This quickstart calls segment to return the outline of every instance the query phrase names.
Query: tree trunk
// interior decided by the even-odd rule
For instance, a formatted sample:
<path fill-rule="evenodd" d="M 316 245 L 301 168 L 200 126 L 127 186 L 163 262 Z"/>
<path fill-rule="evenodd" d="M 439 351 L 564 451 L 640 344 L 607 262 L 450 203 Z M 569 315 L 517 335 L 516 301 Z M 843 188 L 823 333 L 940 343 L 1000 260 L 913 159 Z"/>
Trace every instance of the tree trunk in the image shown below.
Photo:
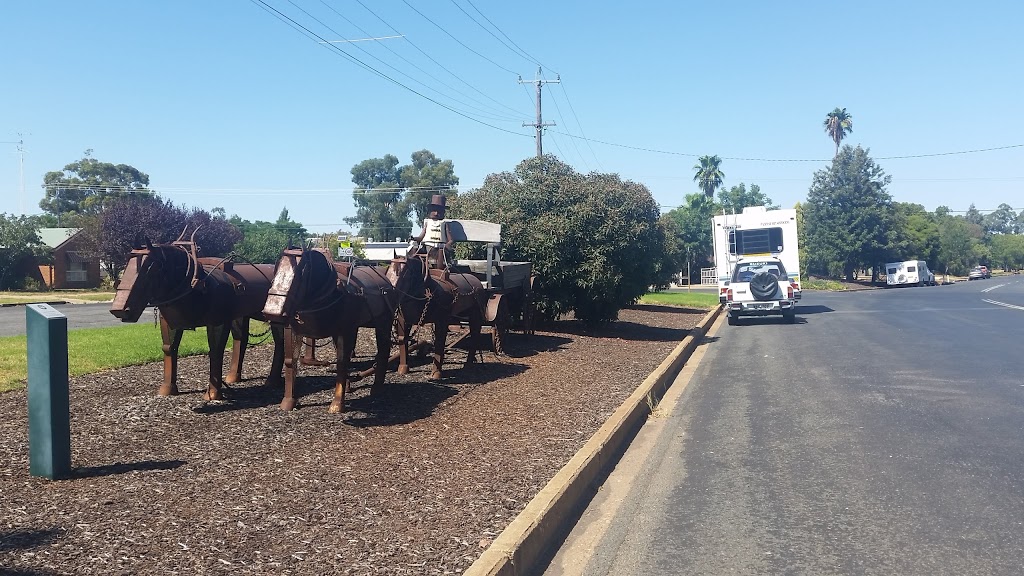
<path fill-rule="evenodd" d="M 854 273 L 855 265 L 850 263 L 846 263 L 844 269 L 844 274 L 847 282 L 854 282 Z"/>

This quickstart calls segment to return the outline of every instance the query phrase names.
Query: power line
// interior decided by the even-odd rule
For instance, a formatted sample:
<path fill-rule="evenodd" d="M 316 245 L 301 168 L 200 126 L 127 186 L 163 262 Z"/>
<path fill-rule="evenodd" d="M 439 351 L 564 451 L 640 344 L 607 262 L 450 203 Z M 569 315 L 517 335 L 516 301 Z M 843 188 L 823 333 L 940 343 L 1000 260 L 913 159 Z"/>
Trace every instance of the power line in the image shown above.
<path fill-rule="evenodd" d="M 969 154 L 1019 148 L 1024 147 L 1024 143 L 1004 146 L 959 151 L 906 155 L 875 157 L 874 160 L 884 160 L 907 159 Z M 668 155 L 697 158 L 705 154 L 686 153 L 635 146 L 605 141 L 553 130 L 553 131 L 568 137 L 621 148 Z M 768 158 L 732 157 L 722 156 L 723 160 L 762 162 L 794 163 L 799 162 L 831 162 L 835 158 L 821 159 L 790 159 Z"/>
<path fill-rule="evenodd" d="M 405 73 L 384 61 L 361 46 L 357 44 L 354 47 L 376 61 L 397 73 L 442 97 L 447 97 L 463 106 L 483 112 L 483 111 L 456 99 L 446 95 Z M 297 4 L 292 0 L 287 0 L 287 2 L 311 19 L 323 27 L 335 34 L 342 36 L 338 32 Z M 341 18 L 346 20 L 351 25 L 358 27 L 353 23 L 331 7 L 325 3 L 325 5 Z M 320 44 L 330 44 L 335 47 L 333 43 L 329 41 L 325 41 Z M 491 120 L 502 120 L 502 118 L 490 117 Z M 504 120 L 515 120 L 506 116 Z M 352 59 L 354 57 L 346 52 Z M 341 50 L 340 46 L 335 48 Z"/>
<path fill-rule="evenodd" d="M 519 115 L 519 111 L 496 100 L 466 81 L 443 65 L 431 56 L 405 35 L 402 35 L 405 41 L 411 45 L 428 59 L 446 72 L 454 78 L 482 96 L 498 105 L 507 109 Z M 385 20 L 362 2 L 362 0 L 356 0 L 356 2 L 371 14 L 397 34 L 402 34 Z"/>
<path fill-rule="evenodd" d="M 601 164 L 594 151 L 590 143 L 589 139 L 587 139 L 582 126 L 569 98 L 563 81 L 560 86 L 572 113 L 580 130 L 581 136 L 583 136 L 588 148 L 593 156 L 599 168 L 601 168 Z"/>
<path fill-rule="evenodd" d="M 347 59 L 368 71 L 416 95 L 456 114 L 477 123 L 499 131 L 519 136 L 529 137 L 528 135 L 492 125 L 462 112 L 425 95 L 410 87 L 405 85 L 338 48 L 336 44 L 322 43 L 318 42 L 318 44 Z M 318 41 L 327 42 L 327 40 L 270 5 L 263 0 L 250 0 L 254 4 L 261 5 L 272 12 L 279 19 L 285 19 L 290 26 L 311 39 L 315 38 Z"/>
<path fill-rule="evenodd" d="M 199 195 L 221 193 L 228 195 L 278 195 L 282 194 L 311 195 L 349 193 L 370 195 L 377 194 L 389 194 L 410 191 L 456 191 L 460 188 L 472 188 L 480 186 L 469 187 L 458 185 L 452 186 L 444 185 L 426 186 L 366 188 L 361 187 L 308 189 L 272 188 L 203 188 L 181 187 L 135 188 L 128 185 L 103 185 L 83 183 L 52 183 L 41 186 L 45 188 L 55 188 L 73 190 L 100 190 L 126 192 L 130 191 L 157 194 L 163 193 L 192 194 Z"/>
<path fill-rule="evenodd" d="M 453 92 L 458 92 L 452 87 L 421 68 L 385 44 L 380 44 L 387 50 L 403 61 L 444 87 Z M 485 113 L 495 114 L 496 116 L 491 118 L 496 120 L 521 121 L 523 116 L 517 112 L 515 117 L 510 116 L 506 113 L 492 109 L 489 111 L 478 108 L 450 96 L 447 96 L 457 102 L 472 109 Z M 320 2 L 338 16 L 360 31 L 365 34 L 369 33 L 327 3 L 323 0 Z M 404 74 L 380 59 L 358 46 L 355 46 L 381 63 L 411 79 L 411 77 Z M 439 94 L 441 93 L 422 83 L 419 83 Z M 392 37 L 403 37 L 400 35 Z"/>
<path fill-rule="evenodd" d="M 515 72 L 499 64 L 493 60 L 471 48 L 421 12 L 414 7 L 406 0 L 402 0 L 403 3 L 426 20 L 432 24 L 466 49 L 492 64 L 500 69 L 513 74 L 517 74 Z"/>
<path fill-rule="evenodd" d="M 548 68 L 520 47 L 506 34 L 485 15 L 479 10 L 471 0 L 466 0 L 467 3 L 482 17 L 503 36 L 511 42 L 519 52 L 521 56 L 524 56 L 526 60 L 536 64 L 542 68 Z M 554 72 L 558 75 L 557 71 Z"/>
<path fill-rule="evenodd" d="M 519 57 L 522 57 L 528 61 L 541 66 L 541 64 L 531 57 L 530 57 L 520 50 L 518 51 L 512 47 L 477 20 L 460 5 L 454 0 L 450 0 L 452 4 L 456 6 L 460 11 L 474 23 Z M 479 13 L 481 12 L 474 6 L 473 8 Z M 493 23 L 490 24 L 494 27 Z"/>
<path fill-rule="evenodd" d="M 575 139 L 570 140 L 574 148 L 578 157 L 580 158 L 588 172 L 590 171 L 589 165 L 586 160 L 581 153 Z M 565 123 L 564 117 L 562 114 L 556 98 L 552 98 L 552 102 L 553 102 L 555 106 L 556 112 L 563 123 Z M 560 84 L 560 75 L 556 83 Z"/>

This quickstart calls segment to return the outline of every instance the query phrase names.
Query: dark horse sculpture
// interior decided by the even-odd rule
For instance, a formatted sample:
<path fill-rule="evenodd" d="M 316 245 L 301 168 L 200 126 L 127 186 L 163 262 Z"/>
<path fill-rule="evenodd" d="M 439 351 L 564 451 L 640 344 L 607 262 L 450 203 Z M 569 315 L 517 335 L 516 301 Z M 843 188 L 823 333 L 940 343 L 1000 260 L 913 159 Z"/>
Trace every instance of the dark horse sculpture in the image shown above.
<path fill-rule="evenodd" d="M 266 300 L 273 274 L 273 265 L 235 263 L 218 258 L 198 258 L 193 240 L 183 241 L 184 233 L 174 243 L 139 246 L 132 250 L 125 270 L 118 285 L 110 312 L 124 322 L 137 322 L 148 305 L 159 308 L 164 357 L 164 381 L 158 392 L 162 396 L 178 394 L 177 371 L 178 352 L 183 330 L 206 326 L 210 353 L 210 378 L 204 400 L 222 400 L 222 384 L 240 382 L 242 365 L 249 336 L 249 323 L 252 318 L 262 320 L 262 310 Z M 283 353 L 283 345 L 280 329 L 273 332 L 275 343 L 275 352 L 268 384 L 279 383 Z M 232 363 L 228 376 L 223 378 L 223 358 L 229 332 L 233 336 Z"/>
<path fill-rule="evenodd" d="M 488 296 L 480 280 L 474 275 L 467 273 L 450 273 L 445 270 L 428 268 L 422 255 L 393 259 L 387 271 L 387 277 L 398 293 L 399 363 L 398 373 L 405 374 L 409 372 L 407 359 L 411 329 L 415 325 L 433 324 L 434 328 L 432 380 L 440 380 L 449 324 L 464 321 L 468 323 L 470 330 L 467 348 L 468 353 L 467 364 L 475 362 L 476 347 L 482 324 Z"/>
<path fill-rule="evenodd" d="M 332 336 L 336 347 L 337 365 L 334 396 L 329 409 L 331 413 L 344 412 L 344 398 L 350 383 L 348 371 L 359 327 L 374 328 L 377 347 L 372 394 L 377 393 L 384 384 L 390 351 L 394 310 L 393 287 L 375 267 L 344 262 L 336 264 L 325 251 L 290 247 L 282 252 L 263 313 L 270 322 L 284 326 L 284 339 L 288 344 L 284 360 L 285 391 L 281 409 L 292 410 L 296 403 L 294 385 L 298 364 L 298 353 L 302 337 L 321 338 Z"/>

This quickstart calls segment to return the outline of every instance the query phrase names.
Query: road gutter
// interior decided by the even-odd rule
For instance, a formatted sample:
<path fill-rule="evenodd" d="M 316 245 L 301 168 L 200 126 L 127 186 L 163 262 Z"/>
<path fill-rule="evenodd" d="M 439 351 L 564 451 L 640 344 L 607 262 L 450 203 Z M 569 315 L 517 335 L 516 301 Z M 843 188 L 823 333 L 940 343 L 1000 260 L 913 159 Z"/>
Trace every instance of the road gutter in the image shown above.
<path fill-rule="evenodd" d="M 722 311 L 720 306 L 708 313 L 669 355 L 622 404 L 581 449 L 541 490 L 466 572 L 464 576 L 525 576 L 534 572 L 541 561 L 549 557 L 553 543 L 562 541 L 582 514 L 584 508 L 650 414 L 652 404 L 656 405 Z"/>

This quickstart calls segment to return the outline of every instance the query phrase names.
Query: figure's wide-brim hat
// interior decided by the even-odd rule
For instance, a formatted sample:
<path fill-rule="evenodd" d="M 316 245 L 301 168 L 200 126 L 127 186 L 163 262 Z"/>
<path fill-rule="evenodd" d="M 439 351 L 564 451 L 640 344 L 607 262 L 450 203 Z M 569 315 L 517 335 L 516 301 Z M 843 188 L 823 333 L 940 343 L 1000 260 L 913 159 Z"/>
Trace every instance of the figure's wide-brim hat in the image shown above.
<path fill-rule="evenodd" d="M 430 203 L 427 207 L 435 207 L 443 209 L 446 207 L 446 196 L 442 194 L 438 194 L 432 196 Z"/>

